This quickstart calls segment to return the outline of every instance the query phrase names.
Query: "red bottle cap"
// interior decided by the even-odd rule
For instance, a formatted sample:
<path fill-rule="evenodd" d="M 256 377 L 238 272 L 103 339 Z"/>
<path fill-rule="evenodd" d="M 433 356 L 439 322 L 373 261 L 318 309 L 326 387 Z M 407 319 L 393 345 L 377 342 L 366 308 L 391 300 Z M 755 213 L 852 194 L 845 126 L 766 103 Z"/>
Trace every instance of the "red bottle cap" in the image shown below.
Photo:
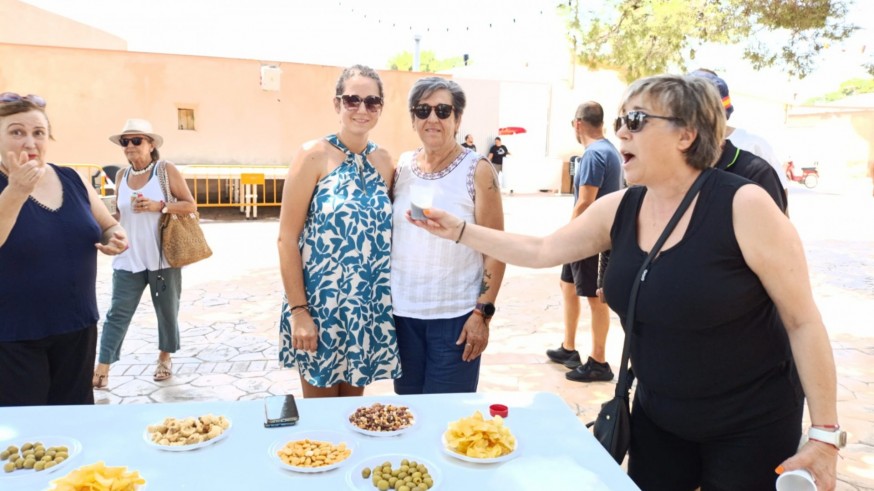
<path fill-rule="evenodd" d="M 509 409 L 506 405 L 498 404 L 492 404 L 489 409 L 490 414 L 492 417 L 499 416 L 503 418 L 508 418 Z"/>

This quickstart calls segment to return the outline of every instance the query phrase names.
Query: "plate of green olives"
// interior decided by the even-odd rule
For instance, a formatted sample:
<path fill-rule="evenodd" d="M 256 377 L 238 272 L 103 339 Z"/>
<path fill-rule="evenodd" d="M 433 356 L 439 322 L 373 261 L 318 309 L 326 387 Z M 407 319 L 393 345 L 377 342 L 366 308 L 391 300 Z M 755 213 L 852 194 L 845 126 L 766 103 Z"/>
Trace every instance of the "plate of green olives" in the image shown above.
<path fill-rule="evenodd" d="M 27 437 L 0 442 L 0 453 L 3 469 L 0 473 L 0 481 L 34 478 L 51 473 L 68 467 L 70 462 L 81 452 L 82 447 L 80 442 L 74 438 L 62 436 L 39 436 L 35 437 Z"/>
<path fill-rule="evenodd" d="M 383 454 L 366 459 L 352 466 L 346 476 L 347 483 L 353 489 L 361 491 L 386 491 L 390 489 L 394 490 L 417 491 L 432 491 L 440 488 L 443 478 L 439 467 L 430 461 L 415 455 L 407 454 Z"/>

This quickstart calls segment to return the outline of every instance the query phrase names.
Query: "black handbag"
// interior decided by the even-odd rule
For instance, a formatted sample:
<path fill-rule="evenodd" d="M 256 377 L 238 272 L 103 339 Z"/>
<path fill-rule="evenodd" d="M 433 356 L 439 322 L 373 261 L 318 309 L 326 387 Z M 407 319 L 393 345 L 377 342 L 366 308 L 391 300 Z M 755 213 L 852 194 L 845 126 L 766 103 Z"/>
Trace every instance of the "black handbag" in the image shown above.
<path fill-rule="evenodd" d="M 641 284 L 644 280 L 649 266 L 702 186 L 713 170 L 709 169 L 702 172 L 687 192 L 680 204 L 641 266 L 632 285 L 628 307 L 627 321 L 625 327 L 625 339 L 619 371 L 619 378 L 615 389 L 614 398 L 602 404 L 601 409 L 595 421 L 586 426 L 593 426 L 593 434 L 617 463 L 621 464 L 629 448 L 631 440 L 631 420 L 629 400 L 630 388 L 634 378 L 633 370 L 628 366 L 630 351 L 631 335 L 634 325 L 637 294 Z"/>

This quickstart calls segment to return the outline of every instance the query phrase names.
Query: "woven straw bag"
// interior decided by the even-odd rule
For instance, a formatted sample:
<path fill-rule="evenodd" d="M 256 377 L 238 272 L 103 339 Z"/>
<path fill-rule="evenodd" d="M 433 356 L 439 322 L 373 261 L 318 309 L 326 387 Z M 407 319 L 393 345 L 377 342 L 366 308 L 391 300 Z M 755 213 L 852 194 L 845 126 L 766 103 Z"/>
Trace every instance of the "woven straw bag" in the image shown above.
<path fill-rule="evenodd" d="M 195 212 L 183 214 L 166 213 L 162 216 L 159 228 L 161 243 L 161 255 L 166 258 L 171 267 L 179 268 L 212 256 L 212 252 L 199 225 L 199 214 Z M 168 176 L 166 169 L 166 164 L 163 160 L 158 162 L 157 172 L 162 190 L 168 203 L 177 201 L 170 191 Z"/>

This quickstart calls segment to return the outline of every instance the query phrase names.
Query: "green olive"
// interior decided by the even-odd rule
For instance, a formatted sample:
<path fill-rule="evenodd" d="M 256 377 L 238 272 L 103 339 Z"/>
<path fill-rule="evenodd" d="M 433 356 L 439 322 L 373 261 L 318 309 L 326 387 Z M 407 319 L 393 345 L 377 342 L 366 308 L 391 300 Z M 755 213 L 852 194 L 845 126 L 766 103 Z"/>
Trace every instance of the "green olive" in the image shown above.
<path fill-rule="evenodd" d="M 362 470 L 362 477 L 365 478 L 365 479 L 370 477 L 371 473 L 371 469 L 368 467 L 364 467 Z"/>
<path fill-rule="evenodd" d="M 6 473 L 10 473 L 14 471 L 15 469 L 15 464 L 11 462 L 7 462 L 4 466 L 4 470 Z"/>
<path fill-rule="evenodd" d="M 34 464 L 34 470 L 37 471 L 43 471 L 45 468 L 45 462 L 39 461 Z"/>
<path fill-rule="evenodd" d="M 389 489 L 389 485 L 388 481 L 384 480 L 380 480 L 378 484 L 377 483 L 377 488 L 381 491 L 386 491 Z"/>

